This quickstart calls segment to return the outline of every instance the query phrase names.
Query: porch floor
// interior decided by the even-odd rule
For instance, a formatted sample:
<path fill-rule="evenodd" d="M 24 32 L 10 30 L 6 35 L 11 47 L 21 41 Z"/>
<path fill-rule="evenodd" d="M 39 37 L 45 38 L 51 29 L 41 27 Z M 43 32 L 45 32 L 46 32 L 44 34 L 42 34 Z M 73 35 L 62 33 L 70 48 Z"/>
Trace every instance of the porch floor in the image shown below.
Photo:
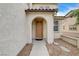
<path fill-rule="evenodd" d="M 32 50 L 30 54 L 30 56 L 49 56 L 48 50 L 47 50 L 46 46 L 46 42 L 44 40 L 36 41 L 38 40 L 33 40 L 33 46 Z"/>

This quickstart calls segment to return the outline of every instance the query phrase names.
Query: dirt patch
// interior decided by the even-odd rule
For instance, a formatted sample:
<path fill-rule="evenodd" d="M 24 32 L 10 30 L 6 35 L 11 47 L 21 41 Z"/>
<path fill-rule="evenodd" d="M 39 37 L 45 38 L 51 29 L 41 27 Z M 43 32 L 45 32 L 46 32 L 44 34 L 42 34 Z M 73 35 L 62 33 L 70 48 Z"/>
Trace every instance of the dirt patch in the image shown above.
<path fill-rule="evenodd" d="M 79 49 L 78 49 L 74 46 L 73 46 L 70 44 L 60 39 L 58 39 L 54 41 L 56 42 L 60 45 L 52 44 L 48 44 L 47 42 L 46 46 L 48 50 L 50 56 L 78 56 L 79 54 Z M 61 48 L 60 46 L 64 47 L 70 50 L 70 52 L 68 52 L 62 49 Z"/>
<path fill-rule="evenodd" d="M 26 44 L 23 48 L 17 55 L 18 56 L 29 56 L 32 49 L 32 44 Z"/>

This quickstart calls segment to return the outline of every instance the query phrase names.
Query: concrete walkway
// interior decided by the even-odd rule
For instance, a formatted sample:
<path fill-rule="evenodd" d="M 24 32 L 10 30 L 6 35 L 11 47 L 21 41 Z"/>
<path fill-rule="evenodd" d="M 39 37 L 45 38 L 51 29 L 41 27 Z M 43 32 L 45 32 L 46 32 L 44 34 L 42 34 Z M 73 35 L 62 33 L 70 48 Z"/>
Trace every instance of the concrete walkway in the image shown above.
<path fill-rule="evenodd" d="M 35 40 L 33 40 L 33 45 L 32 50 L 30 54 L 30 56 L 49 56 L 48 50 L 47 50 L 45 41 L 43 40 L 39 41 Z"/>

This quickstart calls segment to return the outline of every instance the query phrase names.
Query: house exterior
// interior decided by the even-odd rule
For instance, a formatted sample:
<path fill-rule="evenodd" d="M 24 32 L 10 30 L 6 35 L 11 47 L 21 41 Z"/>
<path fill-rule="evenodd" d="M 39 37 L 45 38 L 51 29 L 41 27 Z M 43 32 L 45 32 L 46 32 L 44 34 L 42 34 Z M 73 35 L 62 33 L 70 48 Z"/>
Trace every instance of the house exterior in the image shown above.
<path fill-rule="evenodd" d="M 17 3 L 11 3 L 13 4 L 9 3 L 1 3 L 0 6 L 0 55 L 5 55 L 3 56 L 8 55 L 17 55 L 17 54 L 23 47 L 27 42 L 27 34 L 26 30 L 27 32 L 26 28 L 27 24 L 26 26 L 27 22 L 26 23 L 27 18 L 25 12 L 26 7 L 27 9 L 27 4 Z"/>
<path fill-rule="evenodd" d="M 16 54 L 20 52 L 19 51 L 26 45 L 24 44 L 32 44 L 33 42 L 33 40 L 45 40 L 48 44 L 52 44 L 53 43 L 55 39 L 60 38 L 64 31 L 65 32 L 76 32 L 77 34 L 77 31 L 73 31 L 69 30 L 69 25 L 70 25 L 74 24 L 75 20 L 74 20 L 75 18 L 74 17 L 70 17 L 68 16 L 69 14 L 64 17 L 65 16 L 56 16 L 56 15 L 58 11 L 58 4 L 54 3 L 17 3 L 19 4 L 15 3 L 10 4 L 4 3 L 2 4 L 0 4 L 0 55 L 18 55 Z M 78 30 L 79 32 L 79 29 Z"/>
<path fill-rule="evenodd" d="M 79 25 L 75 25 L 76 21 L 76 19 L 77 17 L 72 15 L 72 9 L 70 12 L 66 14 L 64 20 L 62 20 L 62 39 L 67 42 L 75 46 L 77 46 L 78 49 L 79 47 Z"/>
<path fill-rule="evenodd" d="M 53 43 L 54 39 L 54 33 L 53 29 L 54 23 L 53 25 L 54 19 L 54 15 L 56 14 L 57 10 L 57 4 L 45 3 L 31 3 L 33 4 L 29 5 L 31 7 L 27 7 L 29 8 L 25 10 L 27 17 L 28 27 L 27 25 L 28 29 L 27 28 L 28 32 L 28 43 L 32 43 L 33 39 L 41 40 L 42 39 L 46 39 L 46 40 L 49 44 Z"/>
<path fill-rule="evenodd" d="M 71 14 L 72 12 L 72 10 L 66 14 L 64 20 L 62 22 L 62 27 L 63 27 L 62 31 L 65 32 L 69 32 L 78 33 L 79 31 L 79 26 L 77 25 L 78 26 L 74 25 L 76 22 L 76 17 Z"/>
<path fill-rule="evenodd" d="M 61 38 L 62 32 L 63 34 L 62 30 L 63 26 L 62 28 L 63 21 L 65 17 L 63 16 L 54 16 L 54 39 L 56 39 Z"/>

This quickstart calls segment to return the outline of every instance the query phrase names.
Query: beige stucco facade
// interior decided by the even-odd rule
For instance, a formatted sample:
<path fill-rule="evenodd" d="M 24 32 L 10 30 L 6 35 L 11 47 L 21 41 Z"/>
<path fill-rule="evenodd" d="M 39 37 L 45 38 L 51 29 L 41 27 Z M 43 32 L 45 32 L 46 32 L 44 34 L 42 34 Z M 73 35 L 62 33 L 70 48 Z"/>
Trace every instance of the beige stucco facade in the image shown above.
<path fill-rule="evenodd" d="M 58 31 L 54 31 L 54 39 L 57 39 L 61 37 L 62 31 L 62 25 L 64 20 L 64 16 L 55 16 L 54 19 L 54 21 L 58 21 Z"/>
<path fill-rule="evenodd" d="M 21 50 L 24 46 L 24 45 L 28 43 L 32 43 L 35 36 L 34 35 L 35 28 L 34 27 L 35 25 L 33 24 L 32 26 L 32 23 L 34 19 L 39 17 L 43 18 L 45 22 L 44 21 L 43 25 L 44 23 L 43 28 L 44 26 L 43 31 L 44 35 L 43 33 L 43 39 L 44 37 L 49 44 L 50 44 L 54 42 L 54 32 L 53 28 L 54 24 L 53 25 L 54 19 L 54 14 L 57 14 L 54 12 L 28 12 L 28 13 L 24 11 L 28 9 L 28 4 L 25 3 L 21 4 L 23 3 L 19 4 L 21 3 L 16 4 L 18 3 L 9 4 L 3 3 L 5 4 L 0 4 L 0 55 L 17 55 Z M 50 5 L 50 7 L 45 7 L 49 9 L 53 9 L 57 8 L 57 4 L 48 4 L 44 4 L 44 6 L 48 6 Z M 34 8 L 38 7 L 34 4 L 35 5 L 30 4 L 30 8 L 31 6 L 35 6 L 32 8 Z M 42 6 L 42 4 L 37 4 L 38 6 Z"/>
<path fill-rule="evenodd" d="M 6 4 L 6 3 L 4 4 L 0 4 L 0 55 L 17 55 L 21 49 L 25 46 L 23 45 L 30 43 L 28 44 L 32 44 L 34 39 L 36 38 L 36 25 L 34 21 L 37 18 L 42 18 L 43 20 L 43 38 L 46 42 L 47 40 L 47 43 L 52 44 L 54 41 L 54 39 L 61 38 L 61 35 L 65 32 L 70 32 L 79 33 L 79 26 L 77 26 L 77 30 L 75 31 L 73 31 L 69 30 L 69 25 L 73 25 L 75 22 L 76 17 L 69 17 L 59 16 L 55 16 L 57 12 L 56 10 L 55 12 L 55 9 L 59 8 L 57 7 L 58 5 L 54 3 L 55 4 L 51 3 L 29 3 L 31 4 L 25 3 L 22 4 L 18 3 L 20 4 L 15 3 L 11 4 Z M 58 31 L 54 31 L 54 21 L 58 21 Z M 54 8 L 54 12 L 53 10 Z"/>
<path fill-rule="evenodd" d="M 73 25 L 76 23 L 76 17 L 72 16 L 74 17 L 65 17 L 63 21 L 62 19 L 62 32 L 68 32 L 79 33 L 79 25 L 76 26 L 77 25 Z M 69 26 L 75 26 L 76 27 L 76 30 L 72 30 L 68 29 L 71 27 Z"/>
<path fill-rule="evenodd" d="M 38 12 L 32 12 L 27 14 L 28 24 L 28 36 L 29 40 L 28 38 L 28 43 L 32 43 L 32 38 L 33 40 L 32 35 L 32 22 L 35 18 L 40 17 L 44 18 L 47 23 L 47 26 L 46 24 L 47 28 L 47 40 L 49 43 L 53 43 L 54 39 L 54 34 L 53 27 L 53 23 L 54 19 L 53 18 L 52 13 L 47 12 L 49 13 L 45 12 L 46 13 Z M 29 29 L 30 29 L 30 30 L 29 31 Z M 29 36 L 30 36 L 30 37 L 29 38 Z"/>
<path fill-rule="evenodd" d="M 65 27 L 61 30 L 64 32 L 76 32 L 76 29 L 75 31 L 69 30 L 69 26 L 72 25 L 74 25 L 76 21 L 76 17 L 69 17 L 65 18 L 62 22 L 62 26 Z"/>
<path fill-rule="evenodd" d="M 27 42 L 27 30 L 26 29 L 27 25 L 25 24 L 29 23 L 25 20 L 27 20 L 26 15 L 24 11 L 26 9 L 27 5 L 26 4 L 18 3 L 19 4 L 15 3 L 10 4 L 8 3 L 4 3 L 0 4 L 0 57 L 2 55 L 3 56 L 7 56 L 8 54 L 8 56 L 12 55 L 16 56 L 14 55 L 18 55 L 17 54 L 23 47 Z"/>
<path fill-rule="evenodd" d="M 62 33 L 62 28 L 61 30 L 62 26 L 61 23 L 62 25 L 62 20 L 57 20 L 59 23 L 58 31 L 54 31 L 54 37 L 55 39 L 60 38 Z"/>
<path fill-rule="evenodd" d="M 56 12 L 47 12 L 49 11 L 45 12 L 39 11 L 41 12 L 37 11 L 38 12 L 31 11 L 33 12 L 28 11 L 30 12 L 26 12 L 28 25 L 28 30 L 27 28 L 28 34 L 28 43 L 32 43 L 32 39 L 34 39 L 35 35 L 34 31 L 35 31 L 33 27 L 33 31 L 32 28 L 32 26 L 34 27 L 34 24 L 33 26 L 32 23 L 34 19 L 39 17 L 44 19 L 46 22 L 43 26 L 43 31 L 44 29 L 43 34 L 44 36 L 42 37 L 46 39 L 46 40 L 49 44 L 53 43 L 54 39 L 54 33 L 53 29 L 54 23 L 53 25 L 54 21 L 54 14 L 56 14 Z M 33 9 L 39 10 L 40 8 L 41 10 L 44 9 L 44 10 L 47 9 L 48 6 L 48 10 L 51 9 L 57 9 L 57 4 L 53 4 L 47 3 L 43 4 L 45 3 L 34 3 L 29 5 L 30 7 L 28 8 L 32 10 Z"/>
<path fill-rule="evenodd" d="M 54 9 L 58 8 L 56 3 L 30 3 L 28 8 L 33 9 L 43 9 L 41 8 L 46 9 L 48 8 L 49 9 Z"/>
<path fill-rule="evenodd" d="M 62 37 L 61 38 L 65 41 L 73 45 L 77 46 L 78 49 L 79 47 L 79 25 L 75 25 L 76 21 L 77 18 L 70 13 L 72 12 L 69 12 L 65 17 L 63 21 L 62 19 Z"/>

